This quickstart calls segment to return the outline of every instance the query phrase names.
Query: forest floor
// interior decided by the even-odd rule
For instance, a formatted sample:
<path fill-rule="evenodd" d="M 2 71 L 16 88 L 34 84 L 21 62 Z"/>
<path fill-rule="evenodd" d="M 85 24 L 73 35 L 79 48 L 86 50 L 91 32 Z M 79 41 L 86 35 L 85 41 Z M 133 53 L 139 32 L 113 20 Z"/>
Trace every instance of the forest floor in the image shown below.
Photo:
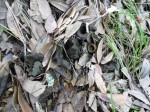
<path fill-rule="evenodd" d="M 150 112 L 150 0 L 1 0 L 0 3 L 0 81 L 0 111 L 3 112 Z"/>

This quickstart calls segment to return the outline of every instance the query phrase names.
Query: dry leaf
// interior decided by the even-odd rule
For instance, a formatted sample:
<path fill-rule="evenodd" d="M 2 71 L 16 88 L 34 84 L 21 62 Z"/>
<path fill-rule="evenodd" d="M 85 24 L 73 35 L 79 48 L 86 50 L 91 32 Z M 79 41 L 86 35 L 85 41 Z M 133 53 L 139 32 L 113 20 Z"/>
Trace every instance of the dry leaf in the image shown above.
<path fill-rule="evenodd" d="M 108 11 L 106 12 L 111 13 L 115 11 L 118 11 L 116 6 L 111 5 L 111 7 L 106 10 Z"/>
<path fill-rule="evenodd" d="M 95 26 L 97 29 L 95 32 L 96 35 L 101 34 L 105 34 L 105 31 L 102 25 L 102 20 L 100 19 L 99 21 L 98 19 L 95 25 Z"/>
<path fill-rule="evenodd" d="M 103 39 L 99 42 L 97 50 L 97 61 L 99 64 L 102 58 L 102 54 L 103 56 L 102 52 L 103 44 Z"/>
<path fill-rule="evenodd" d="M 71 104 L 69 102 L 68 104 L 66 103 L 64 104 L 63 105 L 63 112 L 74 112 L 74 110 Z"/>
<path fill-rule="evenodd" d="M 56 47 L 55 43 L 50 43 L 50 45 L 47 51 L 44 56 L 44 58 L 42 64 L 44 68 L 46 65 L 51 63 L 50 61 L 52 56 L 54 53 L 56 49 Z M 49 67 L 51 65 L 47 66 Z"/>
<path fill-rule="evenodd" d="M 52 16 L 54 15 L 49 15 L 45 22 L 45 28 L 48 34 L 49 33 L 53 33 L 57 27 L 57 24 L 54 17 Z"/>
<path fill-rule="evenodd" d="M 71 103 L 72 101 L 72 104 L 76 111 L 81 112 L 83 112 L 84 104 L 85 99 L 87 91 L 86 93 L 86 91 L 82 91 L 78 93 L 73 97 Z"/>
<path fill-rule="evenodd" d="M 80 27 L 82 23 L 83 22 L 78 21 L 72 24 L 69 24 L 66 29 L 64 41 L 65 44 L 69 38 L 75 33 L 77 32 L 77 31 Z"/>
<path fill-rule="evenodd" d="M 144 94 L 138 91 L 134 90 L 130 90 L 129 93 L 130 94 L 140 100 L 149 105 L 150 105 L 150 103 Z"/>
<path fill-rule="evenodd" d="M 85 66 L 89 59 L 89 55 L 86 53 L 84 53 L 79 59 L 78 64 L 81 66 Z"/>
<path fill-rule="evenodd" d="M 139 81 L 141 86 L 144 90 L 150 100 L 150 95 L 149 97 L 150 93 L 150 78 L 148 74 L 146 75 L 148 76 L 143 77 L 145 78 L 139 79 Z"/>
<path fill-rule="evenodd" d="M 95 112 L 97 112 L 97 100 L 95 96 L 95 92 L 92 91 L 89 95 L 89 98 L 87 104 L 88 102 L 89 107 L 91 107 L 91 109 Z"/>
<path fill-rule="evenodd" d="M 39 6 L 39 10 L 43 19 L 47 19 L 51 14 L 52 16 L 52 12 L 47 0 L 37 0 L 38 6 Z"/>
<path fill-rule="evenodd" d="M 114 53 L 112 52 L 110 52 L 106 57 L 102 59 L 101 64 L 105 64 L 112 60 Z"/>
<path fill-rule="evenodd" d="M 21 38 L 22 37 L 20 32 L 19 29 L 18 24 L 17 26 L 18 22 L 18 20 L 17 22 L 14 16 L 15 16 L 15 15 L 12 10 L 15 6 L 16 4 L 15 5 L 16 2 L 13 3 L 11 7 L 9 5 L 7 1 L 6 3 L 8 8 L 7 15 L 7 24 L 10 30 L 16 37 Z"/>
<path fill-rule="evenodd" d="M 31 19 L 30 18 L 31 30 L 33 34 L 33 36 L 31 36 L 37 40 L 39 40 L 41 38 L 38 34 L 38 29 L 42 27 L 43 27 L 43 26 L 39 24 L 35 21 Z M 42 31 L 41 29 L 40 32 Z"/>
<path fill-rule="evenodd" d="M 18 101 L 18 92 L 17 94 L 18 90 L 18 87 L 16 86 L 13 87 L 14 92 L 13 93 L 12 104 L 16 112 L 17 112 L 19 111 L 18 106 L 19 108 Z"/>
<path fill-rule="evenodd" d="M 53 44 L 55 45 L 52 47 L 50 59 L 47 67 L 46 71 L 50 68 L 52 64 L 50 63 L 52 63 L 51 60 L 53 59 L 51 59 L 56 50 L 57 45 Z"/>
<path fill-rule="evenodd" d="M 145 76 L 149 74 L 150 70 L 150 64 L 149 60 L 145 59 L 143 61 L 142 68 L 140 74 L 140 78 L 144 78 Z"/>
<path fill-rule="evenodd" d="M 68 10 L 69 6 L 65 3 L 60 1 L 50 0 L 50 3 L 57 8 L 62 11 L 65 12 Z"/>
<path fill-rule="evenodd" d="M 2 6 L 0 8 L 0 20 L 3 19 L 7 18 L 6 17 L 6 13 L 7 11 L 6 7 Z"/>
<path fill-rule="evenodd" d="M 132 81 L 131 76 L 128 72 L 127 68 L 125 67 L 124 66 L 121 70 L 124 75 L 128 78 L 129 82 L 131 82 Z"/>
<path fill-rule="evenodd" d="M 19 84 L 18 91 L 18 101 L 22 111 L 25 112 L 33 112 L 31 108 L 25 99 L 22 92 L 21 87 Z"/>
<path fill-rule="evenodd" d="M 14 68 L 17 76 L 17 79 L 21 82 L 19 83 L 23 83 L 23 82 L 25 78 L 23 75 L 24 75 L 24 73 L 21 67 L 20 66 L 15 64 Z"/>
<path fill-rule="evenodd" d="M 56 112 L 62 112 L 63 110 L 63 104 L 59 104 L 57 107 Z"/>
<path fill-rule="evenodd" d="M 8 76 L 10 71 L 9 64 L 4 62 L 5 63 L 1 62 L 0 63 L 0 82 L 1 80 L 0 85 L 0 97 L 2 95 L 3 91 L 4 90 L 7 83 Z"/>
<path fill-rule="evenodd" d="M 97 86 L 101 91 L 102 93 L 106 93 L 106 89 L 107 91 L 105 83 L 102 77 L 102 72 L 101 67 L 97 64 L 93 65 L 90 65 L 95 67 L 93 67 L 95 72 L 94 74 L 95 82 Z"/>
<path fill-rule="evenodd" d="M 62 24 L 64 17 L 63 19 L 63 15 L 61 15 L 57 21 L 57 26 L 59 29 Z"/>
<path fill-rule="evenodd" d="M 133 104 L 137 106 L 142 107 L 148 110 L 150 110 L 150 106 L 138 100 L 134 100 Z"/>
<path fill-rule="evenodd" d="M 65 36 L 65 34 L 62 34 L 58 36 L 53 39 L 56 40 L 58 42 L 64 38 Z"/>
<path fill-rule="evenodd" d="M 46 89 L 46 85 L 43 85 L 41 82 L 37 81 L 32 81 L 28 79 L 26 79 L 23 84 L 24 85 L 22 85 L 25 90 L 29 93 L 36 97 L 40 96 L 45 90 Z"/>
<path fill-rule="evenodd" d="M 112 98 L 115 103 L 121 106 L 124 105 L 128 97 L 128 92 L 124 92 L 123 94 L 112 94 Z M 111 99 L 110 93 L 109 95 L 106 95 Z"/>
<path fill-rule="evenodd" d="M 89 89 L 92 85 L 93 86 L 95 80 L 94 79 L 94 74 L 95 70 L 94 72 L 94 66 L 91 66 L 89 72 L 88 73 L 88 77 Z"/>

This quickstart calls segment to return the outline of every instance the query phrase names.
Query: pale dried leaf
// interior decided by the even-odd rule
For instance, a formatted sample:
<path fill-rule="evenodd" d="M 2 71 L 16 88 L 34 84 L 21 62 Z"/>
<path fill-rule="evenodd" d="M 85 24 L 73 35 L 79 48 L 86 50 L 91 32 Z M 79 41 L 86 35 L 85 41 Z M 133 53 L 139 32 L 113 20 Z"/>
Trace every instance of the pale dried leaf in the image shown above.
<path fill-rule="evenodd" d="M 38 12 L 38 4 L 36 0 L 30 0 L 30 7 L 31 9 L 36 11 L 37 10 Z"/>
<path fill-rule="evenodd" d="M 70 6 L 65 3 L 60 1 L 50 0 L 50 3 L 57 8 L 62 11 L 65 12 L 68 10 L 69 7 Z"/>
<path fill-rule="evenodd" d="M 62 112 L 63 110 L 63 104 L 59 104 L 57 107 L 56 112 Z"/>
<path fill-rule="evenodd" d="M 79 0 L 75 3 L 74 7 L 75 9 L 76 7 L 77 11 L 80 11 L 85 5 L 85 1 L 83 0 Z M 73 1 L 75 2 L 75 0 Z"/>
<path fill-rule="evenodd" d="M 22 111 L 25 112 L 33 112 L 31 108 L 25 99 L 22 92 L 21 87 L 19 84 L 18 91 L 18 101 Z"/>
<path fill-rule="evenodd" d="M 89 95 L 89 98 L 87 104 L 88 102 L 89 107 L 91 107 L 91 109 L 95 112 L 97 112 L 97 100 L 95 96 L 95 92 L 91 92 Z"/>
<path fill-rule="evenodd" d="M 52 42 L 52 37 L 49 35 L 45 34 L 40 40 L 38 40 L 36 44 L 33 52 L 39 52 L 44 53 L 42 52 L 43 46 L 44 48 L 46 44 L 47 45 L 51 40 Z"/>
<path fill-rule="evenodd" d="M 23 75 L 24 75 L 24 73 L 21 67 L 20 66 L 15 64 L 14 68 L 18 79 L 20 82 L 23 82 L 25 78 Z"/>
<path fill-rule="evenodd" d="M 77 32 L 77 31 L 80 27 L 82 23 L 83 22 L 78 21 L 72 24 L 69 24 L 66 29 L 64 42 L 65 44 L 69 38 L 75 33 Z"/>
<path fill-rule="evenodd" d="M 82 91 L 78 93 L 72 98 L 72 104 L 76 111 L 81 112 L 83 112 L 84 104 L 87 91 L 86 93 L 86 91 Z"/>
<path fill-rule="evenodd" d="M 114 53 L 112 52 L 110 52 L 106 57 L 102 59 L 101 64 L 105 64 L 112 60 Z"/>
<path fill-rule="evenodd" d="M 63 19 L 63 15 L 61 15 L 57 21 L 57 26 L 59 29 L 62 24 L 64 17 Z"/>
<path fill-rule="evenodd" d="M 1 62 L 0 63 L 0 73 L 1 77 L 7 77 L 9 73 L 10 70 L 9 65 L 10 64 L 3 62 L 5 63 Z M 2 83 L 4 83 L 6 82 L 3 80 L 0 80 L 5 82 Z M 1 87 L 2 87 L 2 86 L 1 85 Z"/>
<path fill-rule="evenodd" d="M 37 0 L 38 6 L 39 6 L 39 10 L 43 19 L 47 19 L 51 14 L 52 16 L 52 12 L 47 0 Z"/>
<path fill-rule="evenodd" d="M 91 67 L 88 73 L 88 77 L 89 89 L 92 85 L 93 87 L 94 81 L 94 72 L 95 72 L 93 67 L 95 66 L 91 66 Z"/>
<path fill-rule="evenodd" d="M 58 36 L 53 39 L 56 40 L 58 42 L 64 38 L 65 36 L 65 34 L 62 34 Z"/>
<path fill-rule="evenodd" d="M 112 98 L 115 103 L 121 106 L 124 105 L 128 97 L 128 92 L 124 92 L 123 94 L 112 94 Z M 111 99 L 110 93 L 109 95 L 106 95 Z"/>
<path fill-rule="evenodd" d="M 150 103 L 144 94 L 138 91 L 134 90 L 130 90 L 129 93 L 130 94 L 140 100 L 149 105 L 150 105 Z"/>
<path fill-rule="evenodd" d="M 105 31 L 102 25 L 102 20 L 100 19 L 99 21 L 98 19 L 95 25 L 95 26 L 97 29 L 95 32 L 96 35 L 101 34 L 105 34 Z"/>
<path fill-rule="evenodd" d="M 123 67 L 121 70 L 124 75 L 128 78 L 129 82 L 131 82 L 132 81 L 131 76 L 128 71 L 126 67 Z"/>
<path fill-rule="evenodd" d="M 145 90 L 149 88 L 150 84 L 150 79 L 149 75 L 145 76 L 144 78 L 140 79 L 139 80 L 141 87 Z"/>
<path fill-rule="evenodd" d="M 63 104 L 63 112 L 74 112 L 74 110 L 71 104 L 69 103 L 70 104 L 65 103 L 67 104 Z"/>
<path fill-rule="evenodd" d="M 48 70 L 51 66 L 51 60 L 53 59 L 51 59 L 56 50 L 56 46 L 57 47 L 55 44 L 52 48 L 51 52 L 51 56 L 46 70 Z"/>
<path fill-rule="evenodd" d="M 39 24 L 35 21 L 31 19 L 30 20 L 31 28 L 33 35 L 33 37 L 37 40 L 39 40 L 41 37 L 40 38 L 37 32 L 38 27 L 39 29 Z"/>
<path fill-rule="evenodd" d="M 14 15 L 11 13 L 13 13 L 12 10 L 15 6 L 15 4 L 14 2 L 10 8 L 10 6 L 6 6 L 9 8 L 7 12 L 7 23 L 8 27 L 13 34 L 17 37 L 21 37 L 21 32 L 20 34 L 19 28 L 17 24 L 18 24 L 15 18 L 14 19 Z"/>
<path fill-rule="evenodd" d="M 106 93 L 106 89 L 107 91 L 105 83 L 102 77 L 102 72 L 101 67 L 97 64 L 93 65 L 90 65 L 95 67 L 93 67 L 95 72 L 94 74 L 95 82 L 97 86 L 101 91 L 102 93 Z"/>
<path fill-rule="evenodd" d="M 7 18 L 6 17 L 6 13 L 7 11 L 6 7 L 1 6 L 0 9 L 0 20 L 3 19 Z"/>
<path fill-rule="evenodd" d="M 111 7 L 106 10 L 108 11 L 106 12 L 111 13 L 115 11 L 118 11 L 117 7 L 112 5 L 111 6 Z"/>
<path fill-rule="evenodd" d="M 133 104 L 137 106 L 142 107 L 146 109 L 150 110 L 150 106 L 146 104 L 141 101 L 137 100 L 134 100 Z"/>
<path fill-rule="evenodd" d="M 103 56 L 102 52 L 103 44 L 103 39 L 99 42 L 97 50 L 97 61 L 99 64 L 102 58 L 102 54 Z"/>
<path fill-rule="evenodd" d="M 139 80 L 141 86 L 144 90 L 148 97 L 149 99 L 150 97 L 150 79 L 149 75 L 146 75 L 145 77 Z"/>
<path fill-rule="evenodd" d="M 46 89 L 46 85 L 43 85 L 41 82 L 37 81 L 32 81 L 28 79 L 26 79 L 23 84 L 24 85 L 22 85 L 25 90 L 29 93 L 36 97 L 40 96 L 45 90 Z"/>
<path fill-rule="evenodd" d="M 43 54 L 47 54 L 45 53 L 49 50 L 48 49 L 52 47 L 54 43 L 53 41 L 48 41 L 50 42 L 46 43 L 45 44 L 40 50 L 40 52 Z"/>
<path fill-rule="evenodd" d="M 45 28 L 48 34 L 49 33 L 53 33 L 57 27 L 57 24 L 54 17 L 52 16 L 54 15 L 50 15 L 50 17 L 49 15 L 45 22 Z"/>
<path fill-rule="evenodd" d="M 78 64 L 81 66 L 85 66 L 89 59 L 89 55 L 86 53 L 84 53 L 79 59 Z"/>
<path fill-rule="evenodd" d="M 131 105 L 132 107 L 132 98 L 130 97 L 129 96 L 125 102 L 125 104 L 121 106 L 121 108 L 123 111 L 124 112 L 129 112 L 130 110 Z"/>
<path fill-rule="evenodd" d="M 96 11 L 97 9 L 95 4 L 93 4 L 89 6 L 87 11 L 85 15 L 91 17 L 88 19 L 86 19 L 83 21 L 88 23 L 96 19 L 97 15 L 98 15 Z"/>
<path fill-rule="evenodd" d="M 145 59 L 143 61 L 142 68 L 140 74 L 140 78 L 143 78 L 150 73 L 150 64 L 149 60 Z"/>

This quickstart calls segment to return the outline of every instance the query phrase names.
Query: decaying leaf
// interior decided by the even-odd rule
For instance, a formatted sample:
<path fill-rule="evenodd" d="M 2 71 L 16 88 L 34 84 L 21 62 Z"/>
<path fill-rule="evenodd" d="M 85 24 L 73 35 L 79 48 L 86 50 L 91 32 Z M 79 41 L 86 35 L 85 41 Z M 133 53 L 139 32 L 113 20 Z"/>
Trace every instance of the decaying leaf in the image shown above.
<path fill-rule="evenodd" d="M 97 86 L 101 91 L 102 93 L 106 93 L 106 89 L 107 91 L 105 83 L 102 77 L 102 72 L 101 67 L 97 64 L 91 66 L 95 66 L 93 67 L 94 69 L 94 76 L 95 82 Z"/>
<path fill-rule="evenodd" d="M 25 75 L 21 67 L 20 66 L 15 64 L 15 66 L 14 66 L 17 77 L 21 84 L 24 80 L 25 78 Z"/>
<path fill-rule="evenodd" d="M 131 76 L 128 71 L 126 67 L 123 67 L 121 70 L 126 77 L 128 78 L 129 82 L 131 82 L 132 81 Z"/>
<path fill-rule="evenodd" d="M 0 63 L 0 82 L 1 80 L 0 85 L 0 97 L 3 92 L 7 83 L 8 77 L 10 71 L 9 64 L 4 62 L 5 63 L 1 62 Z"/>
<path fill-rule="evenodd" d="M 130 94 L 140 100 L 149 105 L 150 105 L 150 103 L 144 94 L 138 91 L 134 90 L 130 90 L 129 93 Z"/>
<path fill-rule="evenodd" d="M 63 105 L 63 112 L 74 112 L 74 110 L 71 104 L 70 103 L 66 104 L 68 103 L 64 104 Z"/>
<path fill-rule="evenodd" d="M 78 21 L 72 24 L 69 24 L 66 29 L 64 41 L 65 44 L 69 38 L 75 33 L 77 32 L 77 31 L 80 27 L 82 23 L 83 22 Z"/>
<path fill-rule="evenodd" d="M 89 88 L 93 85 L 95 81 L 94 76 L 94 72 L 95 72 L 93 67 L 95 66 L 91 66 L 91 67 L 88 73 L 88 78 Z"/>
<path fill-rule="evenodd" d="M 45 28 L 48 34 L 49 33 L 53 33 L 57 27 L 57 24 L 54 17 L 52 16 L 54 15 L 49 15 L 45 22 Z"/>
<path fill-rule="evenodd" d="M 7 11 L 6 7 L 2 6 L 0 8 L 0 20 L 3 19 L 7 18 L 6 17 L 6 13 Z"/>
<path fill-rule="evenodd" d="M 84 104 L 85 99 L 87 91 L 86 93 L 86 91 L 82 91 L 78 93 L 72 98 L 72 104 L 76 111 L 81 112 L 83 112 Z"/>
<path fill-rule="evenodd" d="M 7 17 L 7 24 L 10 30 L 17 38 L 22 39 L 23 38 L 20 31 L 19 32 L 18 20 L 17 20 L 15 15 L 13 11 L 11 10 L 15 7 L 16 3 L 15 1 L 10 8 L 10 6 L 9 5 L 7 1 L 6 4 L 7 8 L 8 6 Z"/>
<path fill-rule="evenodd" d="M 26 79 L 23 84 L 24 85 L 22 85 L 25 90 L 29 93 L 36 97 L 40 96 L 44 91 L 46 87 L 47 86 L 38 81 L 32 81 L 28 79 Z"/>
<path fill-rule="evenodd" d="M 51 14 L 52 16 L 52 12 L 47 0 L 37 0 L 38 6 L 39 6 L 39 10 L 43 19 L 47 19 Z"/>
<path fill-rule="evenodd" d="M 85 66 L 89 59 L 89 55 L 86 53 L 84 53 L 80 58 L 78 64 L 81 66 Z"/>
<path fill-rule="evenodd" d="M 110 52 L 106 57 L 102 59 L 101 64 L 105 64 L 112 60 L 114 53 L 112 52 Z"/>
<path fill-rule="evenodd" d="M 65 3 L 60 1 L 51 0 L 50 3 L 54 6 L 60 10 L 64 12 L 68 10 L 67 9 L 70 7 Z"/>
<path fill-rule="evenodd" d="M 95 32 L 96 35 L 101 34 L 105 34 L 105 31 L 102 25 L 102 20 L 101 19 L 97 21 L 95 25 L 95 26 L 97 29 Z"/>
<path fill-rule="evenodd" d="M 31 108 L 25 99 L 22 92 L 21 87 L 19 84 L 18 89 L 18 101 L 22 111 L 25 112 L 33 112 Z"/>
<path fill-rule="evenodd" d="M 91 109 L 95 112 L 97 112 L 97 100 L 95 94 L 95 92 L 91 92 L 89 95 L 89 98 L 87 104 L 88 102 L 89 107 L 91 107 Z"/>
<path fill-rule="evenodd" d="M 99 64 L 100 62 L 102 57 L 102 53 L 103 43 L 103 39 L 99 42 L 97 50 L 97 60 Z"/>
<path fill-rule="evenodd" d="M 150 62 L 146 59 L 143 60 L 142 68 L 140 74 L 140 78 L 143 78 L 150 73 Z"/>
<path fill-rule="evenodd" d="M 123 94 L 112 94 L 112 98 L 115 103 L 121 106 L 124 105 L 128 97 L 128 92 L 124 92 Z M 111 95 L 106 95 L 110 98 L 111 100 L 110 96 Z"/>

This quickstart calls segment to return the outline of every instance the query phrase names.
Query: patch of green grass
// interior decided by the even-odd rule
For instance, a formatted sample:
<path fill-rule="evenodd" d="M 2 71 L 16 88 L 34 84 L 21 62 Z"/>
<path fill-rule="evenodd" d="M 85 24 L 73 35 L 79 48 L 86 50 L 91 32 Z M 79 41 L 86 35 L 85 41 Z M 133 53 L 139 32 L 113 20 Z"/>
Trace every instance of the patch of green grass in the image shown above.
<path fill-rule="evenodd" d="M 142 59 L 141 53 L 144 47 L 148 46 L 148 39 L 145 35 L 145 33 L 142 28 L 140 23 L 136 20 L 135 16 L 138 16 L 139 14 L 137 6 L 136 6 L 134 1 L 130 0 L 125 0 L 124 3 L 124 7 L 126 7 L 126 9 L 124 9 L 118 13 L 118 12 L 114 14 L 111 14 L 110 19 L 110 28 L 113 28 L 113 31 L 107 31 L 109 32 L 107 36 L 107 42 L 109 46 L 116 55 L 116 56 L 119 61 L 122 67 L 124 65 L 129 68 L 128 69 L 133 71 L 132 75 L 138 75 L 138 73 L 136 69 L 137 66 Z M 122 14 L 129 17 L 128 25 L 125 21 L 124 23 L 119 19 L 119 15 Z M 121 54 L 119 53 L 122 49 L 126 55 L 125 59 L 122 59 Z M 133 29 L 137 29 L 136 33 L 134 34 L 132 34 L 132 30 L 135 30 Z M 134 22 L 135 26 L 136 27 L 131 26 L 132 22 Z M 123 28 L 126 28 L 127 32 L 124 32 Z"/>

